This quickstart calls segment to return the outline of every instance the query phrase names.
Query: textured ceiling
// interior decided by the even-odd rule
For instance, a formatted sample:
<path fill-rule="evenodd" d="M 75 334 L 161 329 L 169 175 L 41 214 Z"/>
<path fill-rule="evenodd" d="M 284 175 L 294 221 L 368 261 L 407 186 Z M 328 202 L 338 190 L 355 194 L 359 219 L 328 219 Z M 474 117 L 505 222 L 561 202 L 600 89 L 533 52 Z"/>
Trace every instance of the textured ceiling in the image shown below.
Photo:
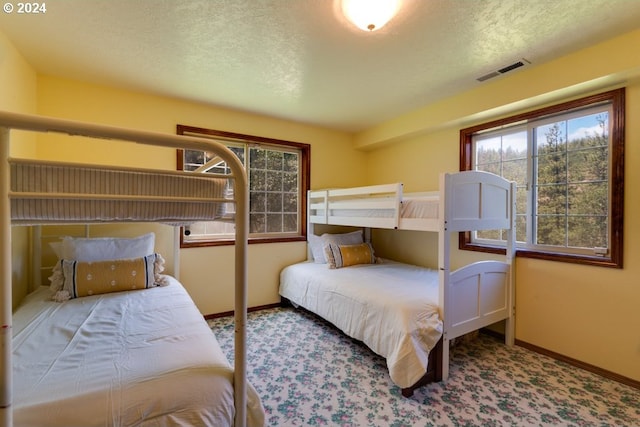
<path fill-rule="evenodd" d="M 59 0 L 46 2 L 47 13 L 36 15 L 1 13 L 0 28 L 39 73 L 128 88 L 355 132 L 481 84 L 475 79 L 524 58 L 533 66 L 640 27 L 640 0 L 404 0 L 399 15 L 378 32 L 366 33 L 351 27 L 337 11 L 340 5 L 333 0 Z"/>

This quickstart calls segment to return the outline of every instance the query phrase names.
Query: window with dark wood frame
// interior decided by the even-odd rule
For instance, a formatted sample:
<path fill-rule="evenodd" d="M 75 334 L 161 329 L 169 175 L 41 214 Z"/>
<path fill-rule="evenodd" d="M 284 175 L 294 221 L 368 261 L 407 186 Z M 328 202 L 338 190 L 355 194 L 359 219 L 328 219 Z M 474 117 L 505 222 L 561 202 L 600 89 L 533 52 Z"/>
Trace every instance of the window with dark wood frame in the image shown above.
<path fill-rule="evenodd" d="M 517 197 L 517 256 L 617 268 L 623 267 L 624 152 L 625 116 L 625 89 L 621 88 L 460 130 L 460 170 L 486 170 L 516 181 L 518 186 Z M 500 246 L 500 235 L 498 230 L 492 234 L 460 233 L 459 249 L 498 253 L 505 252 Z M 597 128 L 575 130 L 586 118 L 597 124 Z"/>
<path fill-rule="evenodd" d="M 244 162 L 249 182 L 250 203 L 250 222 L 249 243 L 268 243 L 306 240 L 306 203 L 307 193 L 310 187 L 310 145 L 302 143 L 182 125 L 177 125 L 178 135 L 187 135 L 213 139 L 226 145 Z M 181 247 L 194 247 L 228 245 L 233 244 L 233 222 L 216 221 L 195 224 L 189 227 L 189 233 L 181 232 Z M 177 150 L 177 170 L 195 169 L 209 160 L 207 153 L 184 150 Z M 226 173 L 226 164 L 220 161 L 210 172 Z"/>

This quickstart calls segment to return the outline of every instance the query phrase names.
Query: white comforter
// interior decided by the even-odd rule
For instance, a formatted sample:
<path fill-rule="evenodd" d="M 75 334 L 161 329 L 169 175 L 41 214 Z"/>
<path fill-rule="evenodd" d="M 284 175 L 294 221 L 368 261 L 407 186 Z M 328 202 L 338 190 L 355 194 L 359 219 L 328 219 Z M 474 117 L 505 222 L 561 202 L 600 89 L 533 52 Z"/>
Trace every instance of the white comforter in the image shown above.
<path fill-rule="evenodd" d="M 388 261 L 380 264 L 359 265 L 338 269 L 329 269 L 327 265 L 310 262 L 299 263 L 285 268 L 281 274 L 280 295 L 333 323 L 348 335 L 363 342 L 375 352 L 386 358 L 391 380 L 400 387 L 404 389 L 415 384 L 427 371 L 428 355 L 441 337 L 443 328 L 438 313 L 438 276 L 437 271 Z"/>
<path fill-rule="evenodd" d="M 180 283 L 171 278 L 170 286 L 80 298 L 61 303 L 48 301 L 49 293 L 47 287 L 32 294 L 14 314 L 14 370 L 14 397 L 13 414 L 15 426 L 83 426 L 232 426 L 234 417 L 233 372 L 214 335 Z M 263 426 L 264 412 L 254 389 L 249 385 L 248 406 L 248 425 Z"/>

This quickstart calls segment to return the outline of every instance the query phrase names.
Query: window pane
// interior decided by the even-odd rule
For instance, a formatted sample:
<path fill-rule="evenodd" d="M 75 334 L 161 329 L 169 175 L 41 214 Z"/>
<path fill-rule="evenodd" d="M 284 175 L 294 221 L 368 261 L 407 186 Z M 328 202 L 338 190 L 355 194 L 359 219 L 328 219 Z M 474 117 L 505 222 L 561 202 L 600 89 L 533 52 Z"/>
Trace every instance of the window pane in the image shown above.
<path fill-rule="evenodd" d="M 537 160 L 537 182 L 542 185 L 545 184 L 566 183 L 567 176 L 566 159 L 566 153 L 555 153 L 541 154 Z"/>
<path fill-rule="evenodd" d="M 566 214 L 566 207 L 567 201 L 566 190 L 566 186 L 562 185 L 551 185 L 547 186 L 539 186 L 537 192 L 537 214 L 549 214 L 562 215 Z"/>
<path fill-rule="evenodd" d="M 498 175 L 501 175 L 501 164 L 499 163 L 489 163 L 491 164 L 478 165 L 477 170 L 488 172 Z"/>
<path fill-rule="evenodd" d="M 274 191 L 281 192 L 283 187 L 283 174 L 279 171 L 275 172 L 271 171 L 267 171 L 265 177 L 266 175 L 266 191 Z"/>
<path fill-rule="evenodd" d="M 483 165 L 491 163 L 495 164 L 500 162 L 501 158 L 501 142 L 502 138 L 499 136 L 495 137 L 479 138 L 476 142 L 476 148 L 475 153 L 476 165 Z"/>
<path fill-rule="evenodd" d="M 500 230 L 483 230 L 481 231 L 477 231 L 477 237 L 481 239 L 498 240 L 502 240 Z"/>
<path fill-rule="evenodd" d="M 297 172 L 293 173 L 284 173 L 282 176 L 283 183 L 282 184 L 282 189 L 284 192 L 293 193 L 293 195 L 298 194 L 298 176 Z"/>
<path fill-rule="evenodd" d="M 516 241 L 519 242 L 527 242 L 527 238 L 526 234 L 527 228 L 527 216 L 525 215 L 517 215 L 516 218 Z"/>
<path fill-rule="evenodd" d="M 518 187 L 516 191 L 516 214 L 526 214 L 527 210 L 528 194 L 525 187 Z"/>
<path fill-rule="evenodd" d="M 284 197 L 282 212 L 292 213 L 296 213 L 298 210 L 297 198 L 294 196 L 290 194 L 285 194 Z"/>
<path fill-rule="evenodd" d="M 264 213 L 266 209 L 266 194 L 264 193 L 250 192 L 250 213 Z"/>
<path fill-rule="evenodd" d="M 284 162 L 283 166 L 283 170 L 287 172 L 293 172 L 297 174 L 298 170 L 299 160 L 299 155 L 296 153 L 284 153 L 284 157 L 283 158 Z"/>
<path fill-rule="evenodd" d="M 608 111 L 603 110 L 600 112 L 586 115 L 576 118 L 568 120 L 568 140 L 573 143 L 577 143 L 578 147 L 585 146 L 589 147 L 598 146 L 607 147 L 609 135 Z"/>
<path fill-rule="evenodd" d="M 293 214 L 286 214 L 284 215 L 283 216 L 283 232 L 296 232 L 297 230 L 297 215 Z"/>
<path fill-rule="evenodd" d="M 535 136 L 536 146 L 538 153 L 552 153 L 556 152 L 560 153 L 565 151 L 566 139 L 566 121 L 559 121 L 559 122 L 538 126 L 535 130 Z"/>
<path fill-rule="evenodd" d="M 269 150 L 266 154 L 266 168 L 270 170 L 277 171 L 281 171 L 283 168 L 283 152 Z"/>
<path fill-rule="evenodd" d="M 607 233 L 608 225 L 606 216 L 582 216 L 578 217 L 569 217 L 568 223 L 569 231 L 568 237 L 569 239 L 568 245 L 571 247 L 592 248 L 597 247 L 607 247 Z"/>
<path fill-rule="evenodd" d="M 244 146 L 228 146 L 228 147 L 238 158 L 244 165 L 245 163 L 245 150 Z"/>
<path fill-rule="evenodd" d="M 251 169 L 249 175 L 249 187 L 251 191 L 265 191 L 267 186 L 267 181 L 266 172 L 263 170 L 257 170 Z"/>
<path fill-rule="evenodd" d="M 250 216 L 250 233 L 262 233 L 266 232 L 266 216 L 264 213 L 256 214 L 251 213 Z"/>
<path fill-rule="evenodd" d="M 273 213 L 276 212 L 282 212 L 283 198 L 283 193 L 268 193 L 267 198 L 267 212 Z"/>
<path fill-rule="evenodd" d="M 262 149 L 250 148 L 250 156 L 249 169 L 266 169 L 266 151 Z"/>
<path fill-rule="evenodd" d="M 266 232 L 282 232 L 283 230 L 282 223 L 283 215 L 281 214 L 267 214 L 266 216 L 267 224 L 266 228 L 267 228 Z"/>
<path fill-rule="evenodd" d="M 526 130 L 521 130 L 523 131 L 507 134 L 502 139 L 502 160 L 505 161 L 517 159 L 524 159 L 526 163 L 527 153 L 527 135 Z"/>
<path fill-rule="evenodd" d="M 554 216 L 537 216 L 536 240 L 535 244 L 557 246 L 565 246 L 566 242 L 566 229 L 565 216 L 558 215 Z"/>
<path fill-rule="evenodd" d="M 206 162 L 204 160 L 205 153 L 201 151 L 191 150 L 185 150 L 184 157 L 184 170 L 188 170 L 190 171 L 195 169 Z"/>
<path fill-rule="evenodd" d="M 589 148 L 571 151 L 568 154 L 568 176 L 569 182 L 586 181 L 606 181 L 608 178 L 608 149 L 605 147 L 599 147 L 597 148 Z"/>
<path fill-rule="evenodd" d="M 515 182 L 520 185 L 525 185 L 527 181 L 527 162 L 526 158 L 524 159 L 520 159 L 507 161 L 503 162 L 502 175 L 504 178 Z"/>
<path fill-rule="evenodd" d="M 608 185 L 602 181 L 597 183 L 587 183 L 568 185 L 568 214 L 573 215 L 599 215 L 606 216 L 608 211 Z"/>

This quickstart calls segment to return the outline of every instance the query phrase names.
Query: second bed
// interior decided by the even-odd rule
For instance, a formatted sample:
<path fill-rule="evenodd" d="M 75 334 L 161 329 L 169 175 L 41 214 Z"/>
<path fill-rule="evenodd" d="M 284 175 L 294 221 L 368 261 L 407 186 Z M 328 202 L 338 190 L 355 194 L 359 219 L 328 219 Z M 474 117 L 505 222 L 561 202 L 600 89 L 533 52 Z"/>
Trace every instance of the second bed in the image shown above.
<path fill-rule="evenodd" d="M 309 260 L 286 267 L 281 273 L 280 294 L 283 298 L 316 314 L 332 323 L 348 335 L 363 342 L 376 353 L 386 358 L 391 380 L 401 388 L 404 396 L 410 396 L 415 389 L 429 382 L 447 380 L 449 372 L 449 343 L 455 338 L 505 319 L 505 342 L 513 344 L 513 250 L 515 239 L 515 184 L 487 172 L 466 171 L 441 175 L 439 191 L 416 197 L 419 206 L 425 205 L 424 216 L 408 215 L 407 208 L 412 203 L 402 195 L 402 184 L 396 184 L 310 192 L 309 201 Z M 438 232 L 438 269 L 434 270 L 375 258 L 372 247 L 361 230 L 349 233 L 314 235 L 314 224 L 430 231 Z M 455 270 L 451 269 L 451 244 L 454 232 L 505 229 L 506 259 L 473 262 Z"/>
<path fill-rule="evenodd" d="M 293 303 L 303 307 L 329 321 L 348 335 L 364 343 L 376 353 L 386 358 L 391 380 L 404 390 L 412 387 L 422 378 L 429 367 L 429 355 L 439 342 L 443 330 L 438 311 L 438 276 L 436 271 L 390 261 L 375 264 L 359 265 L 338 269 L 328 269 L 326 264 L 307 262 L 288 266 L 281 274 L 280 295 Z"/>

